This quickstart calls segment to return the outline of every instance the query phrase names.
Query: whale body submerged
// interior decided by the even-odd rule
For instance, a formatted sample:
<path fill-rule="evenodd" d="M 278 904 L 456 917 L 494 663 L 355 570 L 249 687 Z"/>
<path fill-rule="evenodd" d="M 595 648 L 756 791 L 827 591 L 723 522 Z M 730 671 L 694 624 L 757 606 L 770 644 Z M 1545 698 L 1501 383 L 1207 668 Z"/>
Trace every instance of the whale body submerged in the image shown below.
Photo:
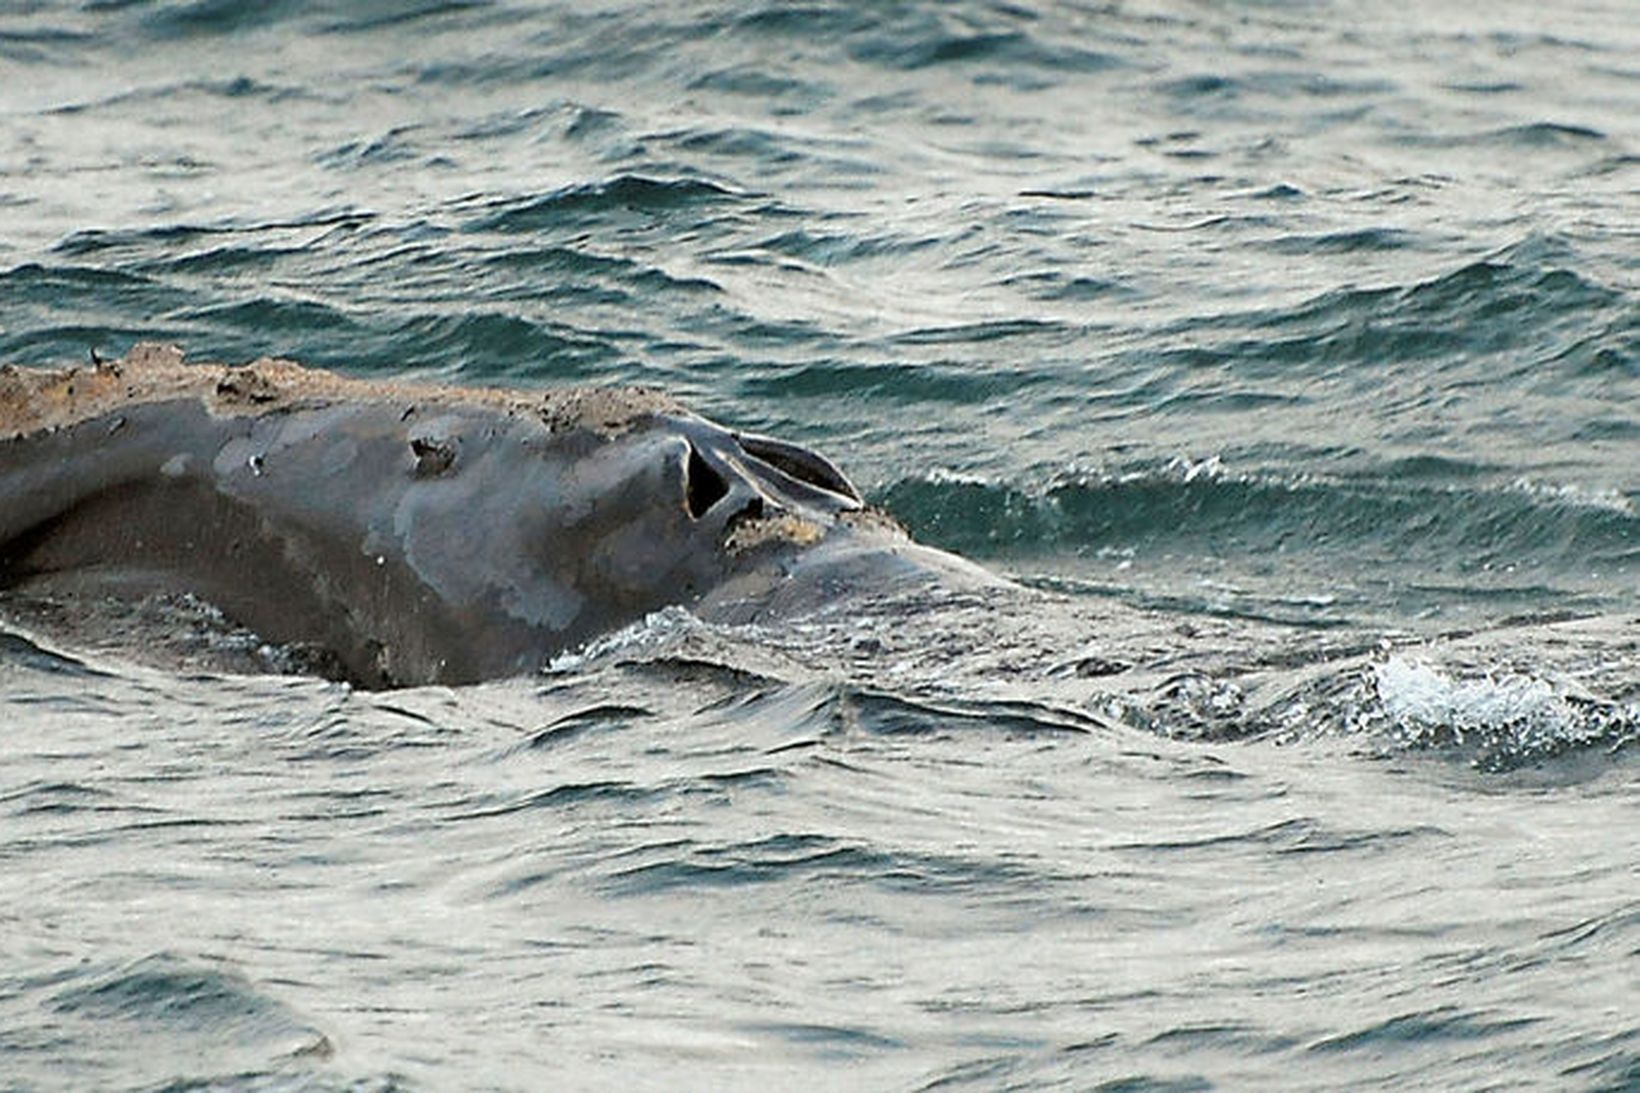
<path fill-rule="evenodd" d="M 197 598 L 267 642 L 307 648 L 312 670 L 368 687 L 471 682 L 534 670 L 554 655 L 674 603 L 723 620 L 763 618 L 817 606 L 852 588 L 908 581 L 987 583 L 995 578 L 951 555 L 915 544 L 891 520 L 866 508 L 854 486 L 825 458 L 795 444 L 724 429 L 645 388 L 528 392 L 442 387 L 352 379 L 270 358 L 235 367 L 187 363 L 175 348 L 141 344 L 121 361 L 56 371 L 0 367 L 0 601 L 54 604 L 29 622 L 74 616 L 73 606 L 175 593 Z"/>

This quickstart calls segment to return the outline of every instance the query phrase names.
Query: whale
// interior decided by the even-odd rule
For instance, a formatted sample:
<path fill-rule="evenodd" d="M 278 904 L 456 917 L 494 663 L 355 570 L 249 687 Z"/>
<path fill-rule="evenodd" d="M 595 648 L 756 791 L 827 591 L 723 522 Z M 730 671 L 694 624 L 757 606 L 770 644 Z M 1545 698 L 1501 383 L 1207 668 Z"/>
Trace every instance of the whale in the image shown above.
<path fill-rule="evenodd" d="M 123 359 L 65 368 L 0 367 L 0 613 L 73 641 L 108 617 L 107 605 L 183 596 L 269 644 L 303 651 L 302 669 L 369 689 L 474 682 L 532 672 L 557 655 L 673 605 L 728 622 L 775 620 L 855 594 L 916 583 L 983 585 L 998 579 L 955 556 L 915 543 L 894 520 L 871 508 L 835 463 L 800 444 L 716 425 L 662 392 L 645 388 L 493 389 L 350 377 L 270 356 L 238 365 L 189 361 L 174 345 L 138 344 Z M 139 657 L 154 635 L 122 626 L 110 642 Z"/>

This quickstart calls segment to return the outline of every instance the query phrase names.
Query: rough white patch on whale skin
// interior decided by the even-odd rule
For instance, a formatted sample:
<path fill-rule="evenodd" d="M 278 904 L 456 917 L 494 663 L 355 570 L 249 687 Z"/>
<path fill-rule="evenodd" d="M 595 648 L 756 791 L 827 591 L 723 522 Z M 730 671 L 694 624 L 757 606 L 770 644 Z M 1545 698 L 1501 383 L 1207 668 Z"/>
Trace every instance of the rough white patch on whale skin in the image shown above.
<path fill-rule="evenodd" d="M 160 473 L 168 478 L 180 478 L 188 473 L 192 460 L 191 456 L 187 453 L 178 453 L 167 460 L 160 468 Z"/>

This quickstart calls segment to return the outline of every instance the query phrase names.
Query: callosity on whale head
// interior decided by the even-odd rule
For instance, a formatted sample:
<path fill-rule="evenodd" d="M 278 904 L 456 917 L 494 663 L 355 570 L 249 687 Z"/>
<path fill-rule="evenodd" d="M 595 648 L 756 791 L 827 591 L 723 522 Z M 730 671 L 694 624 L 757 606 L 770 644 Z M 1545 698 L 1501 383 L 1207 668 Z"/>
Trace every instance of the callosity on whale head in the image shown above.
<path fill-rule="evenodd" d="M 347 379 L 272 359 L 237 368 L 186 364 L 176 349 L 141 345 L 116 364 L 63 371 L 0 370 L 0 586 L 11 600 L 65 604 L 179 593 L 195 596 L 268 641 L 310 648 L 321 671 L 368 686 L 471 681 L 531 670 L 548 657 L 670 604 L 685 604 L 726 619 L 815 606 L 850 582 L 913 579 L 984 580 L 983 571 L 908 541 L 892 523 L 865 510 L 857 491 L 828 460 L 795 444 L 722 429 L 653 391 L 599 388 L 529 394 Z"/>

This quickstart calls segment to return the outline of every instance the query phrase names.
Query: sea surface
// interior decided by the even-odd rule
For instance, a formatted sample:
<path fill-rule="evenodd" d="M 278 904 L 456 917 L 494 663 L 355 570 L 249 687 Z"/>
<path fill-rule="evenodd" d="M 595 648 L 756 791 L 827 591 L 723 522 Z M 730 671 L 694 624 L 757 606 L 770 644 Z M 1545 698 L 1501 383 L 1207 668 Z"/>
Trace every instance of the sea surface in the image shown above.
<path fill-rule="evenodd" d="M 981 562 L 1018 587 L 854 596 L 779 626 L 713 626 L 673 607 L 510 681 L 371 694 L 310 677 L 166 670 L 0 628 L 0 1090 L 1640 1090 L 1640 9 L 1630 0 L 1362 3 L 1327 0 L 466 3 L 459 0 L 0 0 L 0 362 L 59 365 L 169 340 L 203 361 L 281 355 L 359 375 L 492 385 L 645 384 L 668 389 L 710 418 L 823 450 L 918 538 Z M 205 603 L 176 603 L 165 624 L 208 645 L 236 638 Z"/>

